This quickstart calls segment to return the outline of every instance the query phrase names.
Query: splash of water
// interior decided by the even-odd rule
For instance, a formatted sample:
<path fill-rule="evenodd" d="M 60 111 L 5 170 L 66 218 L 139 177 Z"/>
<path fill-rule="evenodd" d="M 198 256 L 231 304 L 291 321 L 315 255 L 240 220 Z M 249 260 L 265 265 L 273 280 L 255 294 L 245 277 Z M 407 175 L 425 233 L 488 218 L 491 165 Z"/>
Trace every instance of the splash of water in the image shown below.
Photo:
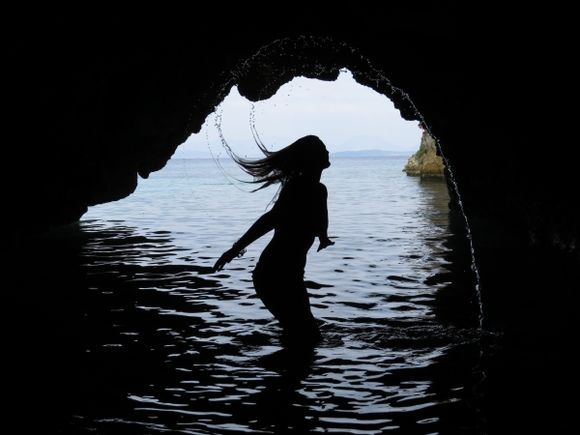
<path fill-rule="evenodd" d="M 464 220 L 467 238 L 469 243 L 469 248 L 471 259 L 471 268 L 475 277 L 475 291 L 478 307 L 478 319 L 479 329 L 483 329 L 484 321 L 484 309 L 482 300 L 480 275 L 477 265 L 476 257 L 471 229 L 464 207 L 459 190 L 459 188 L 453 173 L 452 167 L 449 161 L 445 156 L 441 148 L 437 139 L 435 139 L 442 158 L 448 171 L 448 177 L 453 187 L 462 216 Z"/>
<path fill-rule="evenodd" d="M 229 184 L 232 185 L 239 190 L 247 193 L 248 191 L 240 187 L 239 183 L 235 183 L 242 181 L 235 177 L 227 173 L 227 172 L 221 163 L 219 159 L 213 152 L 211 148 L 211 142 L 208 135 L 206 130 L 206 139 L 208 146 L 212 159 L 218 168 L 221 173 Z M 222 109 L 219 105 L 214 112 L 214 126 L 218 134 L 221 145 L 226 151 L 231 158 L 233 151 L 226 140 L 222 128 L 222 124 L 223 114 Z"/>
<path fill-rule="evenodd" d="M 377 89 L 387 89 L 387 96 L 396 96 L 405 102 L 415 115 L 418 120 L 424 125 L 430 135 L 434 138 L 442 158 L 448 171 L 448 176 L 457 199 L 459 209 L 464 221 L 471 259 L 471 269 L 474 275 L 475 281 L 474 291 L 478 309 L 478 326 L 481 331 L 484 325 L 484 310 L 482 297 L 481 282 L 472 235 L 471 227 L 464 206 L 461 195 L 453 170 L 451 163 L 445 155 L 436 136 L 432 135 L 426 121 L 413 102 L 408 94 L 403 90 L 393 85 L 383 72 L 373 67 L 371 61 L 360 54 L 360 58 L 365 62 L 368 72 L 360 74 L 369 82 L 373 82 Z M 353 52 L 357 51 L 353 48 Z"/>

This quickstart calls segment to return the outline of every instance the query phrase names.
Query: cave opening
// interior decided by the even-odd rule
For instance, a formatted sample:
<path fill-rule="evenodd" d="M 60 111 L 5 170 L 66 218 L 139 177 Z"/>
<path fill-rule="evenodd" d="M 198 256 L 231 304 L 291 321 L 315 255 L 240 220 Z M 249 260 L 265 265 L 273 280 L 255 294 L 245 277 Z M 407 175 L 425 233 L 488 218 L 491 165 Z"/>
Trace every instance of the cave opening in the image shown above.
<path fill-rule="evenodd" d="M 357 84 L 346 70 L 335 83 L 299 78 L 280 89 L 269 101 L 252 103 L 240 97 L 234 88 L 198 134 L 180 148 L 164 168 L 141 181 L 135 193 L 122 200 L 92 207 L 79 224 L 88 237 L 81 255 L 90 281 L 88 321 L 98 325 L 96 338 L 89 349 L 98 361 L 108 361 L 111 367 L 125 366 L 129 359 L 140 358 L 148 372 L 172 372 L 171 377 L 145 375 L 149 382 L 133 386 L 124 406 L 133 415 L 119 418 L 174 427 L 171 409 L 194 406 L 196 415 L 205 415 L 204 424 L 187 418 L 180 425 L 214 430 L 228 420 L 225 416 L 234 407 L 237 423 L 255 430 L 259 425 L 303 425 L 320 412 L 311 403 L 322 398 L 330 407 L 321 413 L 331 419 L 341 416 L 341 406 L 376 407 L 375 398 L 388 404 L 392 394 L 413 401 L 415 397 L 449 397 L 464 380 L 417 380 L 423 368 L 457 363 L 456 356 L 446 360 L 445 348 L 476 332 L 475 309 L 469 296 L 472 282 L 463 272 L 468 266 L 468 254 L 458 256 L 458 236 L 450 228 L 448 183 L 441 177 L 409 177 L 402 169 L 419 146 L 423 133 L 415 121 L 403 121 L 389 99 Z M 271 203 L 276 187 L 250 193 L 252 187 L 236 180 L 244 177 L 221 146 L 224 140 L 239 155 L 257 157 L 252 131 L 273 150 L 305 134 L 319 134 L 331 151 L 331 165 L 321 176 L 329 191 L 330 235 L 336 244 L 319 253 L 310 249 L 305 279 L 315 317 L 323 320 L 323 341 L 314 355 L 288 358 L 279 340 L 280 328 L 255 295 L 250 272 L 270 236 L 262 237 L 218 274 L 210 270 L 218 255 L 235 241 Z M 360 134 L 381 123 L 372 117 L 382 110 L 394 115 L 385 134 L 392 135 L 394 129 L 408 129 L 407 146 L 395 150 L 377 131 L 374 141 Z M 388 406 L 373 414 L 373 424 L 406 426 Z M 285 423 L 285 408 L 272 414 L 268 401 L 283 401 L 300 410 Z M 232 125 L 241 112 L 240 126 L 249 136 L 239 140 Z M 102 427 L 108 426 L 93 407 L 83 413 L 94 416 Z M 392 373 L 378 384 L 373 380 L 375 371 Z M 446 423 L 434 415 L 425 424 L 437 427 Z M 228 378 L 218 390 L 210 392 L 214 379 Z M 327 97 L 306 99 L 305 95 L 329 90 Z M 355 92 L 369 93 L 379 104 L 375 106 Z M 335 372 L 341 387 L 337 391 L 327 372 Z M 462 364 L 475 365 L 475 359 L 461 354 Z M 365 426 L 365 419 L 349 418 L 349 424 Z M 353 118 L 362 113 L 362 125 L 353 128 Z M 353 136 L 337 143 L 347 130 L 357 130 Z M 412 414 L 415 405 L 400 405 Z M 448 315 L 463 311 L 464 318 Z M 114 352 L 119 347 L 126 350 L 125 355 Z M 359 103 L 366 100 L 368 112 Z M 275 111 L 285 114 L 276 120 Z"/>
<path fill-rule="evenodd" d="M 345 276 L 353 288 L 390 286 L 394 289 L 417 291 L 417 301 L 423 300 L 425 290 L 432 296 L 415 305 L 401 299 L 390 315 L 382 311 L 390 305 L 382 302 L 368 305 L 376 308 L 376 317 L 407 318 L 432 312 L 448 323 L 470 327 L 481 314 L 473 287 L 478 284 L 473 273 L 462 220 L 450 210 L 452 186 L 436 143 L 422 123 L 403 119 L 398 109 L 389 98 L 357 82 L 349 69 L 341 68 L 335 80 L 320 80 L 301 76 L 292 78 L 267 99 L 254 102 L 240 95 L 237 85 L 232 86 L 198 131 L 179 146 L 165 168 L 142 179 L 134 193 L 123 200 L 92 206 L 80 222 L 83 227 L 99 231 L 111 223 L 114 228 L 126 227 L 131 234 L 168 234 L 161 239 L 180 241 L 178 252 L 194 248 L 189 255 L 167 257 L 153 253 L 129 259 L 145 266 L 153 259 L 160 258 L 160 263 L 207 271 L 220 253 L 241 236 L 257 217 L 271 207 L 277 196 L 276 187 L 249 194 L 257 186 L 246 183 L 250 180 L 232 160 L 227 150 L 249 159 L 261 157 L 256 141 L 264 143 L 269 150 L 279 149 L 307 134 L 317 134 L 330 151 L 332 166 L 324 172 L 322 182 L 328 183 L 330 230 L 340 242 L 329 255 L 310 253 L 308 262 L 315 275 L 307 281 L 312 288 L 341 287 Z M 246 257 L 229 265 L 238 273 L 219 273 L 226 287 L 252 287 L 249 272 L 271 236 L 266 236 L 254 243 Z M 365 296 L 346 288 L 344 307 L 358 307 L 349 314 L 355 317 L 363 315 Z M 412 171 L 407 168 L 415 155 L 430 154 L 426 172 Z M 243 313 L 243 300 L 223 307 L 224 312 Z M 325 308 L 329 314 L 333 303 L 326 303 Z M 427 140 L 432 149 L 422 149 Z M 447 302 L 437 304 L 437 297 Z"/>
<path fill-rule="evenodd" d="M 306 279 L 312 288 L 343 288 L 343 316 L 360 317 L 366 308 L 375 307 L 374 317 L 410 318 L 431 312 L 434 300 L 425 299 L 425 291 L 434 298 L 438 288 L 452 285 L 449 257 L 467 255 L 449 229 L 449 195 L 442 160 L 435 152 L 418 149 L 428 137 L 434 149 L 434 141 L 417 121 L 405 121 L 387 97 L 357 83 L 348 69 L 342 69 L 335 81 L 326 81 L 297 77 L 280 87 L 276 93 L 266 100 L 252 102 L 241 96 L 234 85 L 199 131 L 178 148 L 165 168 L 140 181 L 135 193 L 123 200 L 92 207 L 80 223 L 101 226 L 105 222 L 127 225 L 137 232 L 169 231 L 184 249 L 196 247 L 191 255 L 183 255 L 161 261 L 185 266 L 209 267 L 218 255 L 242 235 L 257 217 L 271 207 L 277 195 L 275 187 L 249 194 L 256 186 L 245 183 L 251 179 L 231 160 L 226 148 L 245 158 L 261 157 L 256 140 L 262 141 L 269 150 L 280 149 L 302 136 L 316 133 L 329 149 L 332 165 L 322 175 L 329 191 L 330 233 L 338 242 L 329 253 L 309 254 L 308 263 L 314 274 Z M 216 275 L 229 281 L 225 287 L 252 287 L 248 272 L 270 238 L 269 235 L 255 242 L 244 259 L 234 261 L 229 267 L 247 272 L 225 272 Z M 371 289 L 391 286 L 392 291 L 416 291 L 418 304 L 403 300 L 393 304 L 360 302 L 366 298 L 357 288 Z M 404 175 L 411 156 L 428 152 L 439 161 L 440 169 L 415 177 Z M 236 304 L 224 307 L 224 312 L 244 313 L 243 307 Z M 333 303 L 326 301 L 319 305 L 332 317 Z M 156 254 L 137 259 L 146 265 Z M 464 288 L 462 298 L 470 298 L 471 289 Z M 462 276 L 462 286 L 472 286 Z M 474 316 L 471 308 L 463 320 Z M 332 298 L 337 297 L 336 292 L 328 291 Z M 345 276 L 350 285 L 343 286 Z"/>

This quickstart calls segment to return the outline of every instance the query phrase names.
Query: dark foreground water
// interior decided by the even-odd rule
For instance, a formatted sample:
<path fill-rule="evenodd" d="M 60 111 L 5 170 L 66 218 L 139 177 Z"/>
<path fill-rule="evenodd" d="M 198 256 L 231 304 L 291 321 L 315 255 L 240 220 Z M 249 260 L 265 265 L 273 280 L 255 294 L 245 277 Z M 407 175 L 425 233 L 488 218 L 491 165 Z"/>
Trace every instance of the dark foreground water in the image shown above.
<path fill-rule="evenodd" d="M 501 393 L 506 378 L 516 384 L 504 391 L 520 393 L 522 380 L 502 372 L 491 385 L 488 378 L 498 364 L 490 361 L 500 338 L 478 330 L 478 308 L 465 238 L 450 231 L 446 182 L 406 177 L 401 171 L 405 158 L 375 159 L 336 159 L 323 178 L 329 190 L 330 232 L 337 244 L 320 253 L 310 252 L 306 274 L 314 315 L 324 321 L 322 342 L 314 348 L 295 351 L 280 344 L 280 329 L 252 290 L 250 271 L 268 236 L 217 274 L 209 270 L 219 255 L 264 211 L 274 191 L 249 194 L 232 185 L 212 161 L 178 160 L 140 184 L 138 191 L 128 199 L 92 208 L 78 225 L 53 232 L 34 247 L 38 260 L 27 279 L 37 285 L 20 303 L 13 326 L 18 342 L 13 354 L 26 356 L 16 363 L 15 382 L 22 383 L 17 400 L 23 434 L 28 425 L 44 427 L 44 433 L 182 433 L 186 434 L 303 433 L 488 433 L 503 427 L 499 419 L 511 414 L 502 407 L 515 404 Z M 517 418 L 504 427 L 517 427 Z M 226 162 L 224 171 L 234 172 Z"/>

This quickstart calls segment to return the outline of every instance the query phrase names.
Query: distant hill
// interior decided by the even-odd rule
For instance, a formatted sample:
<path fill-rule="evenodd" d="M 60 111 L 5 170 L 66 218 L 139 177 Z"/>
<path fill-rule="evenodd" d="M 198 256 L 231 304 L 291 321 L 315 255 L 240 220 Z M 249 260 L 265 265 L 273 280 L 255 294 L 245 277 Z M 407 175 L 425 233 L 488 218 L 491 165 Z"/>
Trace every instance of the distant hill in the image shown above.
<path fill-rule="evenodd" d="M 390 151 L 374 149 L 369 149 L 367 150 L 357 150 L 337 152 L 331 153 L 331 157 L 339 158 L 344 157 L 380 157 L 403 156 L 407 156 L 413 153 L 408 152 L 400 151 Z"/>
<path fill-rule="evenodd" d="M 377 149 L 368 149 L 364 150 L 351 150 L 331 153 L 331 158 L 366 157 L 387 157 L 404 156 L 409 157 L 412 153 L 411 151 L 407 152 L 403 151 L 389 151 Z M 206 149 L 178 149 L 173 157 L 174 159 L 212 159 L 212 154 Z M 211 151 L 215 152 L 213 158 L 224 158 L 229 159 L 229 157 L 223 149 L 217 147 Z M 243 154 L 242 157 L 251 158 L 261 158 L 264 156 L 254 155 L 248 156 Z"/>

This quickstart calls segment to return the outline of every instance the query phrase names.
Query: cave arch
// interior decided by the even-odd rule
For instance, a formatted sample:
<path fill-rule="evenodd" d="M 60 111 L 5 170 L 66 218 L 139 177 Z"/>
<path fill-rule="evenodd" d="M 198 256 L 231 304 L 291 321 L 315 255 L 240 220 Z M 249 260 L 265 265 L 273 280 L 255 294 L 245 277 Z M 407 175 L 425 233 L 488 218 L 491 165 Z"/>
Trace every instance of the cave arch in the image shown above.
<path fill-rule="evenodd" d="M 568 288 L 578 262 L 579 213 L 573 202 L 576 181 L 573 159 L 563 159 L 556 153 L 541 153 L 547 142 L 573 143 L 572 135 L 550 127 L 567 114 L 556 100 L 567 92 L 544 92 L 539 84 L 566 84 L 568 69 L 549 44 L 529 27 L 524 27 L 520 10 L 512 17 L 491 10 L 474 15 L 453 6 L 439 4 L 427 7 L 410 4 L 393 6 L 388 15 L 370 13 L 365 9 L 342 11 L 331 21 L 323 11 L 286 11 L 285 19 L 256 21 L 241 15 L 226 29 L 216 30 L 213 20 L 199 20 L 192 26 L 191 16 L 154 12 L 126 15 L 105 13 L 71 19 L 65 15 L 28 16 L 21 29 L 35 29 L 13 46 L 18 75 L 11 90 L 18 119 L 18 142 L 10 161 L 27 162 L 25 176 L 14 169 L 16 185 L 9 191 L 11 240 L 29 232 L 38 233 L 60 224 L 77 221 L 90 205 L 123 198 L 134 190 L 139 173 L 144 176 L 162 167 L 180 143 L 199 126 L 219 101 L 221 87 L 237 76 L 244 94 L 263 98 L 269 91 L 257 78 L 268 73 L 264 67 L 251 76 L 252 60 L 263 57 L 274 47 L 272 41 L 281 41 L 294 57 L 286 63 L 311 65 L 310 74 L 303 68 L 303 76 L 333 77 L 339 67 L 349 67 L 359 82 L 387 95 L 374 80 L 365 59 L 371 59 L 376 71 L 386 71 L 393 85 L 405 90 L 439 143 L 460 187 L 465 210 L 470 222 L 482 280 L 489 303 L 498 328 L 528 324 L 544 309 L 543 287 L 551 287 L 557 275 L 560 289 Z M 551 322 L 560 331 L 573 315 L 551 318 Z M 333 50 L 320 50 L 314 42 L 322 38 L 334 45 Z M 510 319 L 525 299 L 525 318 Z M 539 100 L 554 109 L 546 115 L 536 109 Z M 548 129 L 523 132 L 521 126 L 549 125 Z M 410 117 L 398 95 L 388 95 Z M 483 153 L 491 143 L 500 153 Z M 282 58 L 268 61 L 274 66 L 285 62 Z M 542 168 L 544 176 L 538 178 L 536 168 Z"/>
<path fill-rule="evenodd" d="M 76 221 L 89 205 L 115 200 L 132 193 L 139 173 L 145 175 L 162 167 L 178 145 L 201 123 L 219 100 L 219 90 L 242 59 L 247 59 L 271 41 L 303 35 L 330 36 L 360 50 L 381 71 L 386 71 L 393 84 L 407 92 L 440 143 L 460 185 L 466 214 L 469 218 L 483 284 L 488 326 L 510 332 L 511 337 L 531 349 L 520 358 L 503 358 L 509 367 L 505 383 L 491 384 L 489 404 L 497 397 L 503 410 L 490 417 L 490 429 L 554 427 L 554 422 L 570 422 L 567 404 L 536 399 L 561 396 L 572 371 L 570 349 L 575 339 L 575 292 L 580 254 L 580 210 L 577 206 L 577 162 L 567 155 L 576 142 L 574 125 L 574 114 L 567 108 L 577 84 L 573 59 L 575 28 L 560 8 L 478 8 L 475 14 L 465 4 L 404 2 L 379 13 L 369 5 L 336 9 L 333 20 L 323 11 L 288 8 L 262 21 L 217 3 L 211 12 L 182 13 L 140 9 L 126 13 L 94 10 L 84 16 L 77 11 L 39 13 L 36 8 L 11 18 L 5 29 L 10 38 L 6 56 L 10 79 L 6 91 L 13 118 L 5 170 L 8 176 L 7 237 L 17 247 L 12 274 L 17 278 L 30 276 L 33 266 L 21 260 L 33 258 L 28 239 L 55 226 Z M 9 305 L 20 324 L 33 299 L 19 305 Z M 225 20 L 225 8 L 234 19 L 227 28 L 209 17 Z M 34 373 L 28 369 L 26 376 L 17 376 L 23 404 L 29 399 L 19 382 Z M 45 325 L 56 320 L 52 312 Z M 492 365 L 491 376 L 501 364 Z M 30 333 L 20 347 L 29 344 Z M 35 269 L 39 283 L 44 277 Z M 22 279 L 13 288 L 20 291 Z"/>
<path fill-rule="evenodd" d="M 385 73 L 373 66 L 371 61 L 363 56 L 357 49 L 343 42 L 337 42 L 329 38 L 310 36 L 302 36 L 295 38 L 287 38 L 279 39 L 261 47 L 251 56 L 238 62 L 225 80 L 215 87 L 212 108 L 217 107 L 233 86 L 237 86 L 238 90 L 242 96 L 253 102 L 269 99 L 285 84 L 297 77 L 301 77 L 329 81 L 335 81 L 343 69 L 349 70 L 358 84 L 368 87 L 392 101 L 403 119 L 420 121 L 429 130 L 429 125 L 416 107 L 407 93 L 392 84 Z M 187 128 L 189 134 L 198 133 L 204 120 L 190 111 Z M 147 172 L 143 171 L 140 175 L 147 176 Z"/>

